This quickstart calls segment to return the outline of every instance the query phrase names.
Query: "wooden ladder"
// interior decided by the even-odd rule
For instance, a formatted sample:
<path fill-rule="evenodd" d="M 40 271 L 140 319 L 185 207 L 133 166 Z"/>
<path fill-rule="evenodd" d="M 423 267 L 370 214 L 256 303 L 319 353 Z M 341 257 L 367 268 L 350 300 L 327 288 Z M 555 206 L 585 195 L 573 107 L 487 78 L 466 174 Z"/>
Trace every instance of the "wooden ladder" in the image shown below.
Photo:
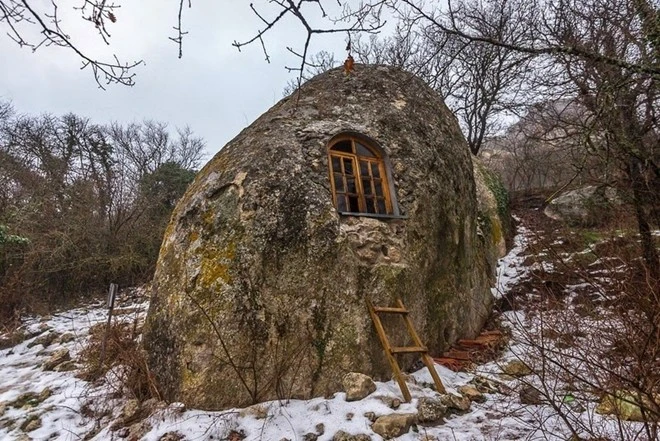
<path fill-rule="evenodd" d="M 406 383 L 403 378 L 401 370 L 394 354 L 417 353 L 421 354 L 422 361 L 428 369 L 434 381 L 436 389 L 439 393 L 446 393 L 444 386 L 434 366 L 433 359 L 429 356 L 427 348 L 422 342 L 414 328 L 411 320 L 409 316 L 409 312 L 405 307 L 401 299 L 397 298 L 395 307 L 382 307 L 374 306 L 371 301 L 367 298 L 367 306 L 372 320 L 394 375 L 406 402 L 411 402 L 411 395 Z M 413 342 L 414 346 L 395 347 L 391 346 L 382 324 L 379 314 L 397 314 L 403 317 L 407 330 Z"/>

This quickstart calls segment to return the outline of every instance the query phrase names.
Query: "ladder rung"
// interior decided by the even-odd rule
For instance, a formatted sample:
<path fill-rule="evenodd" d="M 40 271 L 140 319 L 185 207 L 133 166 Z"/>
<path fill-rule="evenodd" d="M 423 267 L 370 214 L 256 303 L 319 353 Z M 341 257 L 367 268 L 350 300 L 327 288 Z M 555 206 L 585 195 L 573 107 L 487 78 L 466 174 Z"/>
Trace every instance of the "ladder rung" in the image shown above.
<path fill-rule="evenodd" d="M 425 353 L 429 350 L 426 349 L 428 348 L 416 346 L 418 347 L 412 346 L 414 347 L 391 347 L 390 351 L 394 354 L 397 353 Z"/>
<path fill-rule="evenodd" d="M 373 307 L 374 311 L 378 313 L 384 313 L 403 314 L 408 314 L 408 310 L 404 308 L 394 307 Z"/>

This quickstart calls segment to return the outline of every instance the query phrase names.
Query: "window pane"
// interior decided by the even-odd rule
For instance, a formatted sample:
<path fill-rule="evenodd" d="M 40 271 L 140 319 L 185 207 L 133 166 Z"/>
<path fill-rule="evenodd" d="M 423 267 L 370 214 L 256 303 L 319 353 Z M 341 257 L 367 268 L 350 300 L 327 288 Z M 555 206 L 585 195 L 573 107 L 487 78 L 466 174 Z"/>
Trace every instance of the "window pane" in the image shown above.
<path fill-rule="evenodd" d="M 367 213 L 373 213 L 371 214 L 377 213 L 375 206 L 375 200 L 372 198 L 366 198 L 366 205 Z"/>
<path fill-rule="evenodd" d="M 335 190 L 338 192 L 344 192 L 346 191 L 344 186 L 343 177 L 341 173 L 334 173 L 334 178 Z"/>
<path fill-rule="evenodd" d="M 342 212 L 348 211 L 347 208 L 346 197 L 342 194 L 338 194 L 337 197 L 337 210 L 340 211 L 344 211 Z"/>
<path fill-rule="evenodd" d="M 335 172 L 341 172 L 341 160 L 339 157 L 333 156 L 331 157 L 332 161 L 332 170 Z"/>
<path fill-rule="evenodd" d="M 331 147 L 331 150 L 339 151 L 349 153 L 353 153 L 352 145 L 351 141 L 347 140 L 345 141 L 341 141 L 335 144 Z"/>
<path fill-rule="evenodd" d="M 361 156 L 371 157 L 375 157 L 375 156 L 372 151 L 357 141 L 355 144 L 356 144 L 357 154 Z"/>
<path fill-rule="evenodd" d="M 384 199 L 380 198 L 378 200 L 377 198 L 377 203 L 378 211 L 376 211 L 380 214 L 386 214 L 386 207 Z"/>
<path fill-rule="evenodd" d="M 363 177 L 362 179 L 362 183 L 363 189 L 365 195 L 372 195 L 373 193 L 371 185 L 371 179 Z"/>
<path fill-rule="evenodd" d="M 352 193 L 357 194 L 357 190 L 355 182 L 355 179 L 351 178 L 347 178 L 346 180 L 347 186 L 347 193 Z"/>
<path fill-rule="evenodd" d="M 379 180 L 374 179 L 374 183 L 376 195 L 382 197 L 383 195 L 383 190 L 381 181 Z"/>
<path fill-rule="evenodd" d="M 378 164 L 379 163 L 372 162 L 371 164 L 372 176 L 375 178 L 380 178 L 380 170 Z"/>
<path fill-rule="evenodd" d="M 352 160 L 348 158 L 344 158 L 344 169 L 346 174 L 349 175 L 353 175 L 353 162 Z"/>
<path fill-rule="evenodd" d="M 353 212 L 360 212 L 358 200 L 357 196 L 349 196 L 348 199 L 349 199 L 349 203 L 350 211 Z"/>
<path fill-rule="evenodd" d="M 360 161 L 360 174 L 364 177 L 368 177 L 369 175 L 369 162 L 367 161 Z"/>

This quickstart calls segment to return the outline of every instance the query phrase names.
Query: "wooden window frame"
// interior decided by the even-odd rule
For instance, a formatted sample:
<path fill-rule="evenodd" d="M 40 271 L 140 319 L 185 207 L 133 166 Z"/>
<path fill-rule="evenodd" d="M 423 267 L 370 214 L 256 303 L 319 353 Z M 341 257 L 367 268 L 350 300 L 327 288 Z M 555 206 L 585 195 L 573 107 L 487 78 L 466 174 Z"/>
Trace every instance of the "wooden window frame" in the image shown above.
<path fill-rule="evenodd" d="M 344 215 L 383 218 L 405 218 L 404 216 L 400 216 L 393 188 L 389 163 L 385 154 L 375 143 L 361 136 L 350 134 L 344 134 L 334 137 L 328 144 L 328 169 L 332 193 L 333 203 L 339 214 Z M 333 149 L 338 143 L 350 142 L 352 152 L 347 152 Z M 368 149 L 372 156 L 359 155 L 356 142 Z M 337 191 L 335 180 L 335 173 L 341 175 L 343 191 Z M 350 161 L 353 174 L 346 174 L 346 160 Z M 354 181 L 355 192 L 349 192 L 348 178 Z M 357 211 L 351 207 L 350 197 L 357 198 Z M 345 210 L 340 208 L 338 197 L 345 198 Z M 363 176 L 362 163 L 367 163 L 368 176 Z M 339 159 L 340 170 L 335 170 L 333 158 Z M 364 185 L 367 181 L 371 186 L 369 192 L 365 193 Z M 376 186 L 379 182 L 383 196 L 379 195 Z M 368 212 L 367 203 L 372 203 L 373 212 Z M 378 177 L 374 177 L 374 165 L 378 170 Z M 384 209 L 382 211 L 379 202 L 382 198 Z"/>

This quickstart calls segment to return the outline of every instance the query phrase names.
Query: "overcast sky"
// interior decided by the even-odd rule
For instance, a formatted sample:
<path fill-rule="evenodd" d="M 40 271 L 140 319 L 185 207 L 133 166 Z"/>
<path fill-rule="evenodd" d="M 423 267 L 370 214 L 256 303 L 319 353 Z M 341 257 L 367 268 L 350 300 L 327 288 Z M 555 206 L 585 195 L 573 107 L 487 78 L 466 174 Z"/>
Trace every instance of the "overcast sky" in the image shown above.
<path fill-rule="evenodd" d="M 287 72 L 284 65 L 294 65 L 298 62 L 286 50 L 287 45 L 301 46 L 305 35 L 299 24 L 292 20 L 280 24 L 265 40 L 272 62 L 266 64 L 260 45 L 254 45 L 239 52 L 230 43 L 249 39 L 261 25 L 250 10 L 248 1 L 228 0 L 213 2 L 215 6 L 193 1 L 193 8 L 185 11 L 184 26 L 190 32 L 184 42 L 184 57 L 177 59 L 177 46 L 167 38 L 173 34 L 178 4 L 176 0 L 156 0 L 124 1 L 116 13 L 117 23 L 108 23 L 111 47 L 107 47 L 97 36 L 96 30 L 66 6 L 83 2 L 61 1 L 60 11 L 65 29 L 83 49 L 100 57 L 117 54 L 122 61 L 144 60 L 146 64 L 136 69 L 135 87 L 109 85 L 105 91 L 98 88 L 89 69 L 80 70 L 80 60 L 68 50 L 55 47 L 42 47 L 35 54 L 28 48 L 21 48 L 6 36 L 6 24 L 0 23 L 0 99 L 11 101 L 18 112 L 34 114 L 46 112 L 58 115 L 70 112 L 89 117 L 96 123 L 115 121 L 123 123 L 151 119 L 167 122 L 172 129 L 188 125 L 207 142 L 207 160 L 245 127 L 282 98 L 282 91 L 293 74 Z M 320 37 L 315 40 L 312 53 L 323 49 L 337 54 L 337 59 L 344 58 L 344 35 L 332 37 Z M 48 5 L 51 1 L 31 0 L 36 5 Z"/>

